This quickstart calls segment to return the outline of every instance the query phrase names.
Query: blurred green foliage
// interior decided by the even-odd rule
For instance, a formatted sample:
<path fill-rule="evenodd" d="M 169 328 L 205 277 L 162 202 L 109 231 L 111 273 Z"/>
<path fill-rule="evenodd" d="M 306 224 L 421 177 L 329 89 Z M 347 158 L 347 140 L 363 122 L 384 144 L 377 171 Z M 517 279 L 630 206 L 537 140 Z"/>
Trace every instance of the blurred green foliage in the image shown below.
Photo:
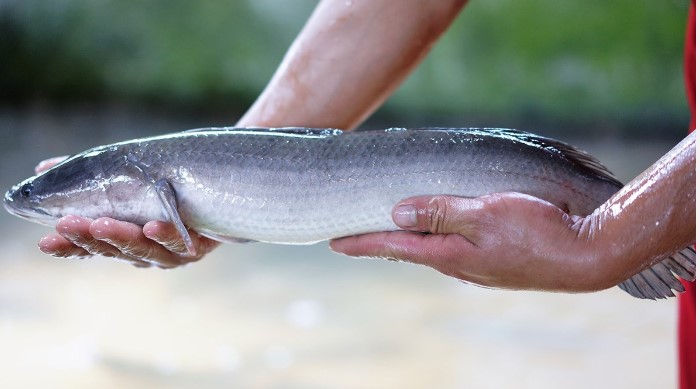
<path fill-rule="evenodd" d="M 633 127 L 645 126 L 645 121 L 685 123 L 687 110 L 682 77 L 682 56 L 688 3 L 682 2 L 643 0 L 596 0 L 584 2 L 537 0 L 520 1 L 502 0 L 472 1 L 443 41 L 436 46 L 432 56 L 396 97 L 396 103 L 412 108 L 407 112 L 427 108 L 451 114 L 460 110 L 466 115 L 501 117 L 544 118 L 558 122 L 588 123 L 591 118 L 628 122 Z M 420 92 L 430 89 L 434 95 L 426 96 Z"/>
<path fill-rule="evenodd" d="M 0 94 L 6 100 L 41 98 L 79 100 L 95 98 L 145 100 L 169 104 L 207 104 L 221 97 L 229 102 L 248 102 L 257 95 L 269 78 L 286 49 L 313 8 L 313 3 L 306 1 L 293 7 L 269 1 L 211 1 L 201 2 L 185 0 L 151 1 L 99 1 L 83 0 L 33 1 L 5 2 L 0 10 L 0 49 L 3 59 L 0 70 Z"/>
<path fill-rule="evenodd" d="M 431 54 L 381 111 L 382 116 L 398 119 L 425 117 L 489 118 L 494 125 L 520 118 L 542 118 L 572 124 L 603 120 L 628 123 L 635 128 L 650 123 L 683 123 L 687 117 L 682 79 L 682 52 L 688 0 L 591 0 L 584 2 L 548 0 L 473 0 Z M 0 0 L 0 99 L 6 103 L 29 102 L 39 99 L 58 102 L 85 101 L 122 101 L 180 107 L 212 107 L 241 113 L 262 89 L 316 3 L 311 1 L 250 0 L 246 1 L 134 0 Z"/>

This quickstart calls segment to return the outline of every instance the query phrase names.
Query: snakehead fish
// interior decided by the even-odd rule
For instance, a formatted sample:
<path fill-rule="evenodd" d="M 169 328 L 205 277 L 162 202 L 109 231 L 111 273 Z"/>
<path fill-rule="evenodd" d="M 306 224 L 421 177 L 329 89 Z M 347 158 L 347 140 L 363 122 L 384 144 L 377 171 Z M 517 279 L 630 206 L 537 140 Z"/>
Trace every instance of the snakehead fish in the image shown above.
<path fill-rule="evenodd" d="M 347 132 L 329 129 L 284 128 L 280 129 L 244 128 L 206 128 L 100 146 L 75 155 L 46 171 L 15 186 L 5 194 L 4 205 L 11 214 L 36 222 L 53 226 L 61 216 L 107 217 L 142 224 L 152 220 L 166 220 L 175 224 L 189 249 L 193 249 L 186 227 L 219 241 L 257 241 L 288 244 L 306 244 L 350 235 L 398 229 L 391 219 L 392 207 L 401 200 L 416 195 L 452 195 L 473 197 L 491 193 L 511 191 L 524 193 L 543 199 L 574 215 L 587 216 L 623 186 L 605 167 L 586 153 L 559 141 L 515 130 L 434 128 Z M 677 278 L 695 279 L 695 251 L 687 248 L 623 282 L 619 286 L 636 297 L 652 299 L 670 297 L 684 288 Z"/>

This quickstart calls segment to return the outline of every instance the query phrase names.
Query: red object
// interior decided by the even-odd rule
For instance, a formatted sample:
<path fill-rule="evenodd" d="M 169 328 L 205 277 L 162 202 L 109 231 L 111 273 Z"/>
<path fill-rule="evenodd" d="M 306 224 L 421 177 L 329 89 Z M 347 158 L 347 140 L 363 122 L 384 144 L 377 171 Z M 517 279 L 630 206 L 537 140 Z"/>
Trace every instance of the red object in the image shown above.
<path fill-rule="evenodd" d="M 679 388 L 684 389 L 696 388 L 696 332 L 695 299 L 696 293 L 695 282 L 682 282 L 687 291 L 678 297 L 679 314 L 678 321 L 678 347 L 679 369 Z M 696 22 L 695 7 L 695 0 L 692 0 L 690 5 L 687 29 L 684 61 L 686 90 L 691 114 L 689 133 L 695 130 L 695 27 Z"/>
<path fill-rule="evenodd" d="M 682 281 L 687 291 L 678 297 L 679 312 L 678 331 L 679 383 L 680 389 L 692 389 L 696 388 L 696 329 L 695 306 L 695 282 L 688 282 Z"/>
<path fill-rule="evenodd" d="M 695 38 L 696 32 L 695 27 L 696 21 L 695 0 L 692 0 L 689 10 L 689 14 L 687 26 L 684 59 L 685 81 L 686 90 L 691 116 L 689 129 L 689 133 L 695 130 L 695 85 L 695 51 L 696 43 Z"/>

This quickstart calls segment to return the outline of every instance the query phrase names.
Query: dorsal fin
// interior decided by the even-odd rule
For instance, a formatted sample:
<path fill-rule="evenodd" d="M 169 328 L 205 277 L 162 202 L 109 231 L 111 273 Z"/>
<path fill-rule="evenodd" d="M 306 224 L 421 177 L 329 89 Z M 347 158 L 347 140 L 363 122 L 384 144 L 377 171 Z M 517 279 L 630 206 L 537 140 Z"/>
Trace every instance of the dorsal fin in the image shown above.
<path fill-rule="evenodd" d="M 541 148 L 551 153 L 559 154 L 574 164 L 585 170 L 589 173 L 597 177 L 608 181 L 622 187 L 623 185 L 608 168 L 603 165 L 594 157 L 582 150 L 561 141 L 522 131 L 511 129 L 488 128 L 482 129 L 469 129 L 476 132 L 481 131 L 486 135 L 495 136 L 512 140 Z"/>
<path fill-rule="evenodd" d="M 245 132 L 274 133 L 295 135 L 312 136 L 324 137 L 341 134 L 344 130 L 326 128 L 326 129 L 315 128 L 293 127 L 272 128 L 252 127 L 212 127 L 208 128 L 204 128 L 182 131 L 187 133 L 194 132 Z"/>
<path fill-rule="evenodd" d="M 586 152 L 578 148 L 557 140 L 549 138 L 537 136 L 533 136 L 530 140 L 540 143 L 542 147 L 552 152 L 559 152 L 569 160 L 600 178 L 618 184 L 622 187 L 623 185 L 615 176 L 612 172 L 597 159 Z"/>
<path fill-rule="evenodd" d="M 505 138 L 541 148 L 551 153 L 559 154 L 574 164 L 593 175 L 622 187 L 622 183 L 603 165 L 595 158 L 584 151 L 563 142 L 553 139 L 522 131 L 512 129 L 490 128 L 445 128 L 429 127 L 416 129 L 417 130 L 460 131 L 480 135 Z M 212 127 L 183 131 L 187 133 L 196 132 L 252 132 L 295 135 L 313 137 L 326 137 L 343 134 L 342 130 L 326 128 L 327 129 L 296 127 L 268 128 L 249 127 Z"/>

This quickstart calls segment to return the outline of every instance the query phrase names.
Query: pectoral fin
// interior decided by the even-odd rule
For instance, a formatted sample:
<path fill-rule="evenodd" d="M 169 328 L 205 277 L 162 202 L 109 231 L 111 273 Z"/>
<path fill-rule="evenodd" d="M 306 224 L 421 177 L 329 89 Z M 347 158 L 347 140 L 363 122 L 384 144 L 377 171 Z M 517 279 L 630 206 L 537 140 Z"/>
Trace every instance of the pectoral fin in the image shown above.
<path fill-rule="evenodd" d="M 678 278 L 690 281 L 695 281 L 695 257 L 696 253 L 693 247 L 688 247 L 671 256 L 643 271 L 622 282 L 618 286 L 625 291 L 635 297 L 646 299 L 664 299 L 667 297 L 674 297 L 676 292 L 684 292 L 685 289 Z"/>
<path fill-rule="evenodd" d="M 175 226 L 179 234 L 182 238 L 189 254 L 193 256 L 196 255 L 196 250 L 187 229 L 181 219 L 177 209 L 177 200 L 175 191 L 169 182 L 165 179 L 155 179 L 148 171 L 149 167 L 141 162 L 135 154 L 130 152 L 126 157 L 126 162 L 132 166 L 142 174 L 145 180 L 152 184 L 156 192 L 169 221 Z"/>
<path fill-rule="evenodd" d="M 164 179 L 155 180 L 154 187 L 169 220 L 176 228 L 183 240 L 189 254 L 195 256 L 196 252 L 193 242 L 177 210 L 177 204 L 175 192 L 174 190 L 168 181 Z"/>

